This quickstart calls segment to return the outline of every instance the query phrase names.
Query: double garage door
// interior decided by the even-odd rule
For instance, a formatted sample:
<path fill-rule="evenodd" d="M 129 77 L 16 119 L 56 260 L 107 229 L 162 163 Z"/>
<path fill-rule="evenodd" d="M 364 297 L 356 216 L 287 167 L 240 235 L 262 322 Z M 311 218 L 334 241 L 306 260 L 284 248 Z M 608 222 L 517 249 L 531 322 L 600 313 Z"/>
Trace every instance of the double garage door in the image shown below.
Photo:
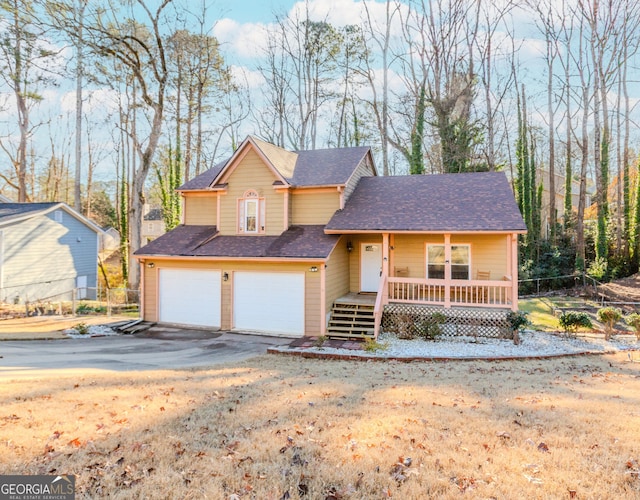
<path fill-rule="evenodd" d="M 285 335 L 300 336 L 304 334 L 304 273 L 282 273 L 238 271 L 233 274 L 233 292 L 232 297 L 233 329 L 243 331 L 252 331 Z M 212 270 L 160 269 L 159 294 L 159 318 L 161 322 L 210 327 L 221 327 L 221 271 Z"/>

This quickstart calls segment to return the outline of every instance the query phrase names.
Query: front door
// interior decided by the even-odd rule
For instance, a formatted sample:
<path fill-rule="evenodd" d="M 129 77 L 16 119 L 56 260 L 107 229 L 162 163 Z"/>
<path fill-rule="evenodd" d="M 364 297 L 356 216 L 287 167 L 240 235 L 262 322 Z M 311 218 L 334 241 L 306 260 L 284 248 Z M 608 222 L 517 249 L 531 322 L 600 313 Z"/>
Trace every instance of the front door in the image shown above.
<path fill-rule="evenodd" d="M 379 287 L 380 278 L 382 273 L 382 245 L 378 243 L 363 243 L 361 246 L 361 271 L 360 290 L 363 292 L 377 292 Z"/>

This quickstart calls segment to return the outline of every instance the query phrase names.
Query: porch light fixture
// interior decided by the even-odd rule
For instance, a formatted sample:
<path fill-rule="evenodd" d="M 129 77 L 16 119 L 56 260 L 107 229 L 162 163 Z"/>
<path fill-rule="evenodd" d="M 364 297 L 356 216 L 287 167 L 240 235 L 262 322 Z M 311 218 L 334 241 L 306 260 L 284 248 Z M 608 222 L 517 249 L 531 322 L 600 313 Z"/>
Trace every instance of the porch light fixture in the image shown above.
<path fill-rule="evenodd" d="M 346 248 L 348 252 L 352 252 L 353 248 L 353 245 L 351 241 L 348 241 L 347 244 Z"/>
<path fill-rule="evenodd" d="M 147 265 L 148 268 L 153 268 L 155 267 L 155 263 L 151 262 L 150 261 Z"/>
<path fill-rule="evenodd" d="M 316 272 L 318 271 L 318 267 L 317 266 L 313 266 L 309 268 L 310 272 Z"/>
<path fill-rule="evenodd" d="M 229 276 L 228 272 L 224 272 L 222 276 L 223 281 L 228 281 L 229 277 Z"/>

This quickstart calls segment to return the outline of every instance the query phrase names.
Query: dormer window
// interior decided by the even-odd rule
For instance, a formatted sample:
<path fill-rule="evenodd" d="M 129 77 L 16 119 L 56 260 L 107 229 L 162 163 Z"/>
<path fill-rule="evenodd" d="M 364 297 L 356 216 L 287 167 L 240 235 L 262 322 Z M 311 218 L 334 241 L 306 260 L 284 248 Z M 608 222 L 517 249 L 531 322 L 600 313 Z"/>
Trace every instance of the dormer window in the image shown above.
<path fill-rule="evenodd" d="M 245 192 L 242 198 L 238 199 L 238 232 L 246 234 L 257 234 L 264 233 L 265 229 L 265 207 L 264 198 L 260 198 L 256 190 L 251 189 Z"/>

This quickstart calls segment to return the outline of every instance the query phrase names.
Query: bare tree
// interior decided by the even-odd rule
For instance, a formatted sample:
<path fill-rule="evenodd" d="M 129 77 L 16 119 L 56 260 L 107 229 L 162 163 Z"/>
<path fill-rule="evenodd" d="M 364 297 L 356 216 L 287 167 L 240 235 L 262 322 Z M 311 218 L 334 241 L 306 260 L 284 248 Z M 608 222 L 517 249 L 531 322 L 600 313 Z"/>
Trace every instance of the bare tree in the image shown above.
<path fill-rule="evenodd" d="M 129 250 L 132 255 L 141 245 L 141 233 L 142 213 L 145 200 L 145 185 L 161 135 L 168 77 L 165 41 L 166 25 L 170 17 L 166 10 L 173 0 L 161 0 L 154 11 L 147 0 L 135 0 L 130 5 L 129 18 L 118 5 L 109 4 L 106 8 L 102 2 L 87 3 L 83 19 L 85 46 L 99 58 L 116 60 L 135 80 L 146 118 L 145 130 L 138 130 L 139 123 L 129 130 L 129 136 L 140 161 L 132 171 L 132 195 L 130 201 Z M 75 12 L 63 6 L 55 11 L 58 25 L 71 37 L 77 37 L 79 20 Z M 129 285 L 134 288 L 139 287 L 139 269 L 133 266 L 129 273 Z M 136 21 L 132 21 L 134 5 Z"/>
<path fill-rule="evenodd" d="M 0 78 L 10 90 L 15 101 L 17 124 L 19 132 L 18 145 L 14 148 L 10 140 L 0 140 L 0 146 L 9 157 L 13 167 L 13 172 L 0 174 L 7 184 L 17 190 L 19 203 L 29 200 L 28 171 L 28 146 L 34 130 L 34 125 L 31 121 L 30 114 L 34 106 L 40 102 L 42 98 L 38 93 L 40 85 L 47 81 L 47 71 L 44 67 L 53 54 L 43 43 L 44 28 L 37 20 L 34 3 L 29 0 L 11 0 L 0 3 L 0 15 L 5 18 L 0 35 Z"/>

